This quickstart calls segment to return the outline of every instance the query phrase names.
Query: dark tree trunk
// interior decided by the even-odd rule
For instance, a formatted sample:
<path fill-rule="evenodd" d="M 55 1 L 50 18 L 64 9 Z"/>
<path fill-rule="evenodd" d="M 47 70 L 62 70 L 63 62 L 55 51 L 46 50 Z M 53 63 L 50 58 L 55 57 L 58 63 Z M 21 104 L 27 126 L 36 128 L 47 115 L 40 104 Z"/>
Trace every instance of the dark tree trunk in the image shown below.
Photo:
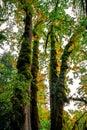
<path fill-rule="evenodd" d="M 31 73 L 31 49 L 32 33 L 32 15 L 26 7 L 26 9 L 25 13 L 26 11 L 25 24 L 25 28 L 24 32 L 23 39 L 20 52 L 19 57 L 17 63 L 17 67 L 19 76 L 21 77 L 19 79 L 22 83 L 22 81 L 25 82 L 29 81 L 29 89 L 28 87 L 26 91 L 26 85 L 25 88 L 26 95 L 29 95 L 30 93 L 30 86 L 31 82 L 30 84 L 32 78 Z M 15 122 L 13 122 L 14 126 L 12 127 L 17 127 L 13 129 L 16 130 L 31 130 L 30 112 L 30 107 L 29 105 L 24 103 L 23 94 L 22 90 L 17 86 L 16 87 L 14 91 L 14 98 L 12 100 L 13 105 L 13 109 L 15 116 Z M 15 104 L 14 102 L 15 99 Z"/>
<path fill-rule="evenodd" d="M 65 77 L 66 71 L 68 68 L 67 61 L 69 57 L 73 50 L 74 49 L 70 49 L 70 47 L 71 47 L 73 43 L 72 40 L 65 46 L 64 51 L 61 57 L 61 65 L 59 77 L 58 77 L 56 85 L 56 94 L 55 92 L 56 98 L 56 129 L 54 130 L 62 130 L 63 126 L 63 111 L 64 103 L 67 102 L 68 104 L 68 100 L 66 96 L 65 83 Z"/>
<path fill-rule="evenodd" d="M 55 129 L 53 130 L 62 130 L 63 126 L 63 111 L 64 103 L 67 102 L 68 102 L 66 95 L 65 84 L 65 75 L 66 71 L 68 68 L 67 63 L 67 59 L 68 59 L 71 52 L 68 52 L 69 46 L 71 44 L 66 45 L 66 46 L 62 55 L 61 60 L 61 64 L 60 73 L 56 82 L 55 90 L 56 100 L 56 108 L 55 106 L 56 116 Z"/>
<path fill-rule="evenodd" d="M 37 98 L 38 87 L 37 84 L 37 78 L 39 66 L 38 68 L 39 65 L 38 60 L 38 55 L 39 51 L 38 48 L 39 44 L 39 40 L 38 36 L 34 31 L 34 36 L 35 38 L 33 46 L 33 50 L 32 65 L 31 71 L 32 73 L 33 79 L 31 83 L 31 122 L 32 130 L 40 130 L 39 117 L 38 113 Z"/>
<path fill-rule="evenodd" d="M 56 56 L 55 41 L 53 29 L 53 25 L 51 28 L 51 37 L 50 35 L 51 43 L 51 50 L 50 54 L 51 52 L 50 57 L 50 107 L 51 111 L 50 109 L 51 115 L 50 114 L 51 118 L 50 116 L 51 120 L 51 130 L 57 130 L 55 129 L 56 117 L 56 110 L 55 112 L 56 104 L 55 92 L 56 88 L 55 90 L 56 85 L 57 77 L 58 79 L 57 72 L 57 63 Z"/>
<path fill-rule="evenodd" d="M 18 72 L 19 74 L 23 74 L 28 81 L 30 80 L 31 83 L 31 49 L 32 35 L 32 14 L 27 10 L 26 9 L 26 13 L 25 26 L 25 30 L 22 45 L 18 61 L 17 66 Z M 23 130 L 31 130 L 31 126 L 30 111 L 30 107 L 27 103 L 24 107 L 25 120 L 23 125 Z M 27 91 L 28 95 L 30 94 L 30 85 L 29 88 Z"/>
<path fill-rule="evenodd" d="M 57 61 L 56 56 L 57 58 L 56 54 L 55 43 L 56 45 L 55 40 L 54 34 L 53 27 L 51 27 L 51 49 L 50 64 L 50 100 L 51 116 L 51 130 L 62 130 L 63 126 L 63 111 L 64 103 L 67 102 L 68 102 L 65 91 L 65 77 L 66 71 L 68 68 L 67 61 L 69 57 L 72 52 L 72 49 L 69 48 L 72 46 L 73 42 L 72 40 L 73 38 L 71 40 L 65 47 L 64 51 L 61 57 L 61 64 L 60 73 L 58 77 L 57 74 Z"/>

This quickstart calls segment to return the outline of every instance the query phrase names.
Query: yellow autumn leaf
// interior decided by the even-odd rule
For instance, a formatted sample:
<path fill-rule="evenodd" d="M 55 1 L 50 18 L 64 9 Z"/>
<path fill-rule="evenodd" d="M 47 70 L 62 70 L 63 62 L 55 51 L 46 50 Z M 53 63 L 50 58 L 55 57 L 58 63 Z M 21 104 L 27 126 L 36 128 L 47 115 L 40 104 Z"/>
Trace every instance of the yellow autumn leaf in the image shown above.
<path fill-rule="evenodd" d="M 69 49 L 68 52 L 72 51 L 75 47 L 75 44 L 72 44 L 72 47 L 71 45 Z"/>

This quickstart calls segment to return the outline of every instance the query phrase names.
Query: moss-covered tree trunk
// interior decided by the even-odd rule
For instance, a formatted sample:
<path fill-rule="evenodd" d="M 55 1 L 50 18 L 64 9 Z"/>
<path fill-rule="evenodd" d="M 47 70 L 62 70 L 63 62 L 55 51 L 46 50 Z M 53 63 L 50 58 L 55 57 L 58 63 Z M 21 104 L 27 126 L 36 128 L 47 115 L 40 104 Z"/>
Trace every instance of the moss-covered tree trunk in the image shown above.
<path fill-rule="evenodd" d="M 62 130 L 63 126 L 63 111 L 64 103 L 68 101 L 66 96 L 65 87 L 65 78 L 66 70 L 68 69 L 67 62 L 68 59 L 72 51 L 73 50 L 69 48 L 72 46 L 73 42 L 71 41 L 66 45 L 63 53 L 61 57 L 61 64 L 60 73 L 58 77 L 57 74 L 57 61 L 56 50 L 55 46 L 56 42 L 55 44 L 55 39 L 54 34 L 53 27 L 51 27 L 51 48 L 50 63 L 50 100 L 51 116 L 51 130 Z"/>
<path fill-rule="evenodd" d="M 34 31 L 34 35 L 33 33 L 35 39 L 34 42 L 33 46 L 33 50 L 32 65 L 31 70 L 33 78 L 32 82 L 31 83 L 31 122 L 32 130 L 40 130 L 39 117 L 38 113 L 37 98 L 37 92 L 38 92 L 37 79 L 38 71 L 39 67 L 38 58 L 39 48 L 38 50 L 39 42 L 38 36 Z"/>
<path fill-rule="evenodd" d="M 72 46 L 72 43 L 68 43 L 65 48 L 63 53 L 61 57 L 61 64 L 60 73 L 56 82 L 55 90 L 56 100 L 56 105 L 55 109 L 56 113 L 56 117 L 54 118 L 56 118 L 55 129 L 53 130 L 62 130 L 63 126 L 63 113 L 64 103 L 67 102 L 68 102 L 66 95 L 65 84 L 65 77 L 66 71 L 68 68 L 67 61 L 72 51 L 73 50 L 69 51 L 70 46 Z"/>
<path fill-rule="evenodd" d="M 56 45 L 55 40 L 53 29 L 53 26 L 51 26 L 51 34 L 50 35 L 51 45 L 50 60 L 50 78 L 49 76 L 50 80 L 50 107 L 51 111 L 50 109 L 51 115 L 50 114 L 51 122 L 51 130 L 57 130 L 55 129 L 56 117 L 56 110 L 55 112 L 56 104 L 56 100 L 55 95 L 56 91 L 55 93 L 56 89 L 55 86 L 56 88 L 56 82 L 58 77 L 57 74 L 57 65 L 56 52 L 55 43 Z"/>
<path fill-rule="evenodd" d="M 29 84 L 29 88 L 28 86 L 27 90 L 25 85 L 25 92 L 26 94 L 24 95 L 29 95 L 31 80 L 32 76 L 31 75 L 31 50 L 32 34 L 32 15 L 30 11 L 26 8 L 25 13 L 26 13 L 25 22 L 25 28 L 24 32 L 23 39 L 20 52 L 19 55 L 17 63 L 18 74 L 20 78 L 18 79 L 22 82 L 27 82 L 28 80 Z M 14 99 L 12 100 L 16 99 L 14 104 L 14 101 L 13 104 L 13 110 L 15 114 L 15 123 L 13 122 L 15 128 L 13 129 L 16 130 L 31 130 L 31 126 L 30 113 L 30 106 L 26 103 L 24 101 L 24 97 L 22 89 L 20 89 L 17 85 L 14 91 Z M 25 78 L 22 78 L 23 77 Z"/>

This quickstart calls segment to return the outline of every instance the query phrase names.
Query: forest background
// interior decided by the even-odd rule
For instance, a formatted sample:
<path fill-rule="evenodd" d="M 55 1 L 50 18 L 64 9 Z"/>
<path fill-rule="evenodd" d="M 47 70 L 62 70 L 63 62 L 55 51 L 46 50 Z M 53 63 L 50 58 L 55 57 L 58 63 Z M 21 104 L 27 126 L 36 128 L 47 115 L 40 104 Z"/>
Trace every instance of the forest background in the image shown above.
<path fill-rule="evenodd" d="M 0 2 L 0 50 L 3 50 L 3 53 L 0 53 L 0 130 L 87 130 L 87 67 L 87 48 L 86 44 L 87 40 L 87 1 L 85 0 L 37 0 L 4 0 Z M 68 106 L 72 101 L 76 109 L 69 108 L 66 112 L 65 106 Z M 76 91 L 72 94 L 71 90 L 75 87 Z M 78 87 L 74 85 L 79 80 Z M 66 12 L 70 9 L 70 14 Z M 74 14 L 72 18 L 71 12 Z M 70 72 L 72 75 L 71 77 Z"/>

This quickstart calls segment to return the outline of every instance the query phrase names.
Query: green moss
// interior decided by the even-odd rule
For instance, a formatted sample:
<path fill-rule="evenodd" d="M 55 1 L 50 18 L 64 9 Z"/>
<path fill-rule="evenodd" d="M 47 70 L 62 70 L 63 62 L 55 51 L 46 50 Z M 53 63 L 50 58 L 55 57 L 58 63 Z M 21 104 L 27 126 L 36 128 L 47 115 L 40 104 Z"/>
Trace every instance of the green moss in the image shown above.
<path fill-rule="evenodd" d="M 18 128 L 16 128 L 16 126 L 19 127 L 19 129 L 20 130 L 20 128 L 21 126 L 22 128 L 25 122 L 25 118 L 26 114 L 25 116 L 26 113 L 24 113 L 25 105 L 25 100 L 24 98 L 28 96 L 29 96 L 29 89 L 32 78 L 31 69 L 31 55 L 33 54 L 31 54 L 32 34 L 32 16 L 26 8 L 25 14 L 26 12 L 25 24 L 25 28 L 23 36 L 23 39 L 20 52 L 19 55 L 17 63 L 17 66 L 19 78 L 20 83 L 23 83 L 21 84 L 20 85 L 15 87 L 14 90 L 14 95 L 12 101 L 13 108 L 14 114 L 15 119 L 14 120 L 12 124 L 15 125 L 14 128 L 15 129 L 18 129 Z M 25 82 L 29 83 L 28 85 L 25 84 Z M 19 120 L 18 122 L 17 124 L 17 120 Z M 27 87 L 25 86 L 29 86 Z"/>
<path fill-rule="evenodd" d="M 38 129 L 39 130 L 40 129 L 39 122 L 38 108 L 37 103 L 37 93 L 38 89 L 37 82 L 38 68 L 39 70 L 38 64 L 39 66 L 38 57 L 38 50 L 39 52 L 38 48 L 39 44 L 39 39 L 38 39 L 34 41 L 33 45 L 33 49 L 32 64 L 31 70 L 33 78 L 33 79 L 31 83 L 31 108 L 32 106 L 31 115 L 31 120 L 32 130 L 34 130 Z M 36 32 L 35 35 L 36 37 Z"/>

